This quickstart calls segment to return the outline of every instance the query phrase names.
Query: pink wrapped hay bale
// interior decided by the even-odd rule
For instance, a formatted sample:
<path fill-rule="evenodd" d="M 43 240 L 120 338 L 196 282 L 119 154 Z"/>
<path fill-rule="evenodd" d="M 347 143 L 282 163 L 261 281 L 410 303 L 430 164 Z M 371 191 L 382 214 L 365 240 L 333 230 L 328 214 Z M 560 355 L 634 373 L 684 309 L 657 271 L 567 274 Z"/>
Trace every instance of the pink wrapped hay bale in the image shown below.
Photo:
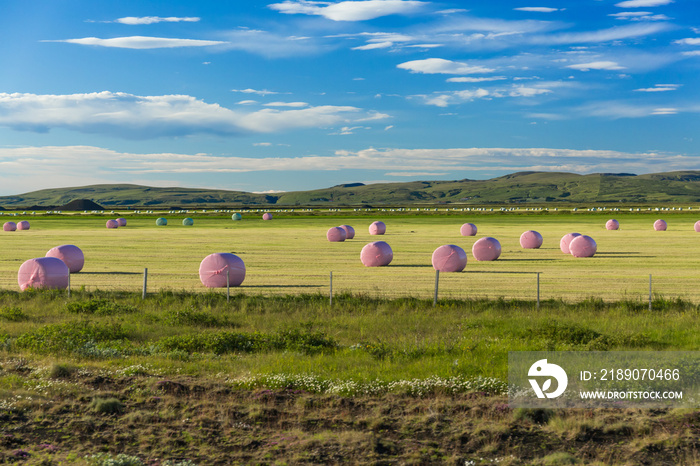
<path fill-rule="evenodd" d="M 472 254 L 476 261 L 493 261 L 499 258 L 501 253 L 501 246 L 498 240 L 492 237 L 484 237 L 475 242 L 472 248 Z"/>
<path fill-rule="evenodd" d="M 533 230 L 528 230 L 520 235 L 520 244 L 522 248 L 529 249 L 536 249 L 541 247 L 543 243 L 543 239 L 542 235 L 538 232 Z"/>
<path fill-rule="evenodd" d="M 620 225 L 618 221 L 615 219 L 611 219 L 607 221 L 605 226 L 607 230 L 618 230 Z"/>
<path fill-rule="evenodd" d="M 698 221 L 694 224 L 694 228 L 695 232 L 700 232 L 700 221 Z"/>
<path fill-rule="evenodd" d="M 111 219 L 106 222 L 106 228 L 111 229 L 115 229 L 119 227 L 118 221 Z"/>
<path fill-rule="evenodd" d="M 477 228 L 475 224 L 471 223 L 466 223 L 461 226 L 460 231 L 461 235 L 464 236 L 475 236 L 477 233 Z"/>
<path fill-rule="evenodd" d="M 660 219 L 659 219 L 654 222 L 653 226 L 655 231 L 665 231 L 667 228 L 667 224 L 664 220 Z"/>
<path fill-rule="evenodd" d="M 353 227 L 349 225 L 341 225 L 340 228 L 344 229 L 346 233 L 346 239 L 353 239 L 355 235 L 355 231 Z"/>
<path fill-rule="evenodd" d="M 68 266 L 60 259 L 53 257 L 42 257 L 28 260 L 21 265 L 18 274 L 18 283 L 22 292 L 28 288 L 47 289 L 66 289 L 69 285 L 69 278 L 70 272 Z"/>
<path fill-rule="evenodd" d="M 570 250 L 569 248 L 571 243 L 573 239 L 582 235 L 579 233 L 568 233 L 561 238 L 560 243 L 560 249 L 563 253 L 568 254 L 570 254 Z"/>
<path fill-rule="evenodd" d="M 68 244 L 55 247 L 51 249 L 46 253 L 46 257 L 54 257 L 60 259 L 68 266 L 70 273 L 77 273 L 81 271 L 84 265 L 84 255 L 81 249 L 74 245 L 70 245 Z"/>
<path fill-rule="evenodd" d="M 346 240 L 347 235 L 345 229 L 338 227 L 331 227 L 327 232 L 327 238 L 329 242 L 342 242 Z"/>
<path fill-rule="evenodd" d="M 369 227 L 369 234 L 372 235 L 384 235 L 386 231 L 386 225 L 381 221 L 374 221 Z"/>
<path fill-rule="evenodd" d="M 265 220 L 271 220 L 273 217 L 271 213 L 267 212 L 263 214 L 262 219 Z"/>
<path fill-rule="evenodd" d="M 25 231 L 30 229 L 30 224 L 28 221 L 24 220 L 17 223 L 17 229 L 19 230 L 23 230 Z"/>
<path fill-rule="evenodd" d="M 203 259 L 199 268 L 199 274 L 200 280 L 204 286 L 212 288 L 219 288 L 227 286 L 227 270 L 228 272 L 229 286 L 238 286 L 245 280 L 246 270 L 243 260 L 231 253 L 213 253 Z"/>
<path fill-rule="evenodd" d="M 116 221 L 117 222 L 119 227 L 123 227 L 127 225 L 127 220 L 124 218 L 117 218 Z"/>
<path fill-rule="evenodd" d="M 584 235 L 580 235 L 572 240 L 569 246 L 570 253 L 575 257 L 590 257 L 594 256 L 597 250 L 597 245 L 595 241 L 590 236 Z"/>
<path fill-rule="evenodd" d="M 434 269 L 441 272 L 461 272 L 466 267 L 467 261 L 467 254 L 461 247 L 449 244 L 451 245 L 443 245 L 437 248 L 432 255 L 432 264 Z"/>
<path fill-rule="evenodd" d="M 361 252 L 361 262 L 367 267 L 372 267 L 385 266 L 391 263 L 393 259 L 393 252 L 389 244 L 383 241 L 375 241 L 364 246 Z"/>
<path fill-rule="evenodd" d="M 3 223 L 3 231 L 16 231 L 17 229 L 17 224 L 14 222 L 10 221 Z"/>

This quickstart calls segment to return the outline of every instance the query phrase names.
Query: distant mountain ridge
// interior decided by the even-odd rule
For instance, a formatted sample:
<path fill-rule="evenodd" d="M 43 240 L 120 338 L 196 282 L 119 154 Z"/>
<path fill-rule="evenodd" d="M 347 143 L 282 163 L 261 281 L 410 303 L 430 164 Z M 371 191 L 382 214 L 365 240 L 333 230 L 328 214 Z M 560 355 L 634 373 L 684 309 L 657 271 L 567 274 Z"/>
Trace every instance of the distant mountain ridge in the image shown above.
<path fill-rule="evenodd" d="M 162 188 L 128 184 L 96 185 L 71 188 L 46 189 L 18 195 L 0 197 L 0 205 L 6 209 L 54 207 L 65 206 L 79 200 L 76 206 L 99 208 L 225 208 L 288 206 L 366 206 L 432 204 L 466 204 L 577 203 L 607 202 L 644 203 L 660 202 L 675 203 L 700 203 L 700 171 L 677 171 L 672 172 L 638 175 L 623 173 L 603 173 L 584 175 L 560 172 L 518 172 L 487 180 L 419 181 L 371 184 L 347 183 L 327 188 L 307 191 L 282 192 L 271 194 L 189 188 Z"/>

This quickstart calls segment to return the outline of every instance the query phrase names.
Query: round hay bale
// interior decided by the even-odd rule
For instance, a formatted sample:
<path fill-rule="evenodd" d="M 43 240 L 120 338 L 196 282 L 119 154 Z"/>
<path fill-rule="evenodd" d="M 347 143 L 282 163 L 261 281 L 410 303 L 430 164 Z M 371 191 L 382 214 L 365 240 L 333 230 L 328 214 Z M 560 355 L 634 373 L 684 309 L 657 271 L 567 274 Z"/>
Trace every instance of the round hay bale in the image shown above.
<path fill-rule="evenodd" d="M 501 253 L 501 246 L 498 240 L 492 237 L 484 237 L 475 242 L 472 248 L 472 254 L 476 261 L 493 261 L 499 258 Z"/>
<path fill-rule="evenodd" d="M 156 225 L 159 226 L 166 226 L 167 224 L 167 219 L 162 217 L 161 217 L 156 220 Z"/>
<path fill-rule="evenodd" d="M 116 220 L 119 226 L 119 227 L 123 227 L 127 225 L 127 220 L 124 218 L 117 218 Z"/>
<path fill-rule="evenodd" d="M 227 270 L 228 272 L 229 286 L 238 286 L 244 281 L 246 273 L 245 265 L 242 259 L 231 253 L 213 253 L 204 258 L 200 264 L 199 271 L 200 280 L 204 286 L 212 288 L 219 288 L 227 286 Z"/>
<path fill-rule="evenodd" d="M 17 224 L 14 222 L 10 221 L 3 223 L 3 231 L 16 231 L 17 229 Z"/>
<path fill-rule="evenodd" d="M 364 246 L 361 252 L 361 262 L 367 267 L 387 266 L 393 259 L 393 252 L 389 244 L 383 241 L 375 241 Z"/>
<path fill-rule="evenodd" d="M 81 249 L 74 245 L 61 245 L 51 249 L 46 253 L 46 257 L 54 257 L 60 259 L 68 266 L 70 273 L 77 273 L 81 271 L 84 265 L 84 255 Z"/>
<path fill-rule="evenodd" d="M 54 257 L 42 257 L 28 260 L 21 265 L 18 274 L 18 283 L 22 292 L 28 288 L 45 289 L 66 289 L 69 284 L 69 279 L 70 271 L 67 265 L 61 259 Z"/>
<path fill-rule="evenodd" d="M 193 219 L 188 217 L 189 218 L 184 218 L 182 222 L 183 226 L 192 226 L 194 225 L 194 221 Z"/>
<path fill-rule="evenodd" d="M 106 228 L 111 229 L 115 229 L 119 227 L 118 221 L 111 219 L 106 222 Z"/>
<path fill-rule="evenodd" d="M 606 222 L 606 226 L 605 224 L 607 230 L 618 230 L 620 225 L 618 221 L 615 219 L 610 219 Z"/>
<path fill-rule="evenodd" d="M 533 230 L 528 230 L 523 233 L 520 237 L 520 244 L 522 248 L 529 249 L 536 249 L 541 247 L 543 243 L 543 239 L 542 235 L 538 232 Z"/>
<path fill-rule="evenodd" d="M 17 230 L 29 230 L 30 228 L 30 224 L 28 221 L 24 220 L 17 223 Z"/>
<path fill-rule="evenodd" d="M 432 264 L 434 269 L 441 272 L 461 272 L 466 267 L 467 261 L 467 254 L 461 247 L 450 244 L 438 247 L 432 254 Z"/>
<path fill-rule="evenodd" d="M 374 221 L 369 227 L 369 234 L 372 235 L 384 235 L 386 231 L 386 226 L 384 222 L 380 221 Z"/>
<path fill-rule="evenodd" d="M 597 245 L 595 241 L 589 236 L 585 235 L 581 235 L 574 238 L 569 245 L 569 249 L 571 254 L 575 257 L 590 257 L 594 256 L 597 250 Z"/>
<path fill-rule="evenodd" d="M 700 221 L 698 221 L 694 224 L 694 228 L 695 232 L 700 232 Z"/>
<path fill-rule="evenodd" d="M 353 239 L 355 235 L 355 231 L 353 227 L 348 225 L 341 225 L 340 228 L 344 229 L 346 233 L 346 239 Z"/>
<path fill-rule="evenodd" d="M 653 226 L 655 231 L 665 231 L 667 228 L 667 224 L 664 220 L 660 219 L 659 219 L 654 222 Z"/>
<path fill-rule="evenodd" d="M 331 227 L 327 232 L 327 237 L 328 241 L 333 242 L 342 242 L 346 240 L 347 235 L 345 229 L 338 227 Z"/>
<path fill-rule="evenodd" d="M 562 252 L 566 254 L 570 254 L 570 250 L 569 247 L 572 240 L 577 237 L 582 235 L 579 233 L 568 233 L 561 238 L 560 243 L 560 248 Z"/>
<path fill-rule="evenodd" d="M 242 216 L 241 213 L 234 213 L 232 216 L 232 220 L 237 221 L 238 221 L 242 220 Z"/>
<path fill-rule="evenodd" d="M 464 236 L 475 236 L 477 233 L 477 228 L 475 224 L 471 223 L 466 223 L 461 226 L 460 231 L 461 235 Z"/>
<path fill-rule="evenodd" d="M 263 214 L 262 219 L 265 220 L 272 220 L 273 217 L 271 213 L 267 212 Z"/>

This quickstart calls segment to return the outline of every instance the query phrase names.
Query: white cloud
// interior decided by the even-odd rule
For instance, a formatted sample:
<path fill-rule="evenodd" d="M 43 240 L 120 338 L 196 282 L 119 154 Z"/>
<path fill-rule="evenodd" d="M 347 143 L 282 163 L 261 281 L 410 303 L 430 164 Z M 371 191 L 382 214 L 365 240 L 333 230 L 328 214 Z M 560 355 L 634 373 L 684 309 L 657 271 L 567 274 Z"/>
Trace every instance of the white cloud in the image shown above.
<path fill-rule="evenodd" d="M 678 113 L 678 109 L 674 108 L 656 108 L 652 113 L 652 115 L 673 115 Z"/>
<path fill-rule="evenodd" d="M 393 46 L 395 44 L 392 42 L 388 41 L 386 42 L 382 42 L 370 43 L 366 45 L 362 46 L 358 46 L 351 49 L 353 50 L 369 50 L 378 49 L 389 48 Z"/>
<path fill-rule="evenodd" d="M 445 82 L 468 83 L 474 83 L 495 81 L 504 80 L 508 79 L 504 76 L 495 76 L 491 77 L 458 77 L 448 78 Z"/>
<path fill-rule="evenodd" d="M 278 132 L 294 129 L 322 127 L 359 122 L 384 119 L 389 115 L 348 106 L 321 106 L 282 110 L 267 108 L 251 112 L 234 111 L 216 104 L 211 104 L 187 95 L 141 96 L 130 94 L 104 91 L 90 94 L 57 95 L 15 94 L 0 93 L 0 125 L 19 130 L 42 132 L 60 128 L 87 133 L 107 134 L 127 138 L 140 139 L 197 134 L 214 134 L 229 135 Z"/>
<path fill-rule="evenodd" d="M 417 171 L 415 172 L 389 172 L 385 173 L 385 176 L 404 177 L 415 177 L 419 176 L 423 177 L 434 176 L 445 176 L 450 173 L 444 172 L 430 172 L 422 171 L 424 172 Z"/>
<path fill-rule="evenodd" d="M 272 102 L 264 104 L 264 106 L 271 107 L 288 107 L 299 108 L 308 107 L 309 105 L 308 103 L 304 102 Z"/>
<path fill-rule="evenodd" d="M 674 41 L 674 43 L 684 45 L 700 45 L 700 38 L 686 38 Z"/>
<path fill-rule="evenodd" d="M 48 146 L 42 147 L 0 148 L 0 184 L 2 191 L 12 194 L 50 187 L 69 186 L 81 186 L 87 184 L 129 182 L 140 178 L 145 184 L 156 185 L 149 178 L 166 174 L 186 180 L 190 173 L 235 173 L 275 171 L 280 172 L 342 170 L 379 170 L 397 176 L 410 176 L 423 176 L 469 172 L 509 172 L 529 170 L 544 171 L 561 171 L 583 173 L 621 171 L 637 173 L 700 169 L 700 157 L 655 152 L 631 153 L 608 150 L 584 150 L 537 148 L 523 148 L 379 149 L 370 148 L 358 151 L 337 151 L 331 155 L 314 155 L 295 157 L 265 157 L 259 158 L 219 156 L 207 154 L 155 153 L 130 153 L 89 146 Z"/>
<path fill-rule="evenodd" d="M 144 17 L 127 17 L 119 18 L 113 22 L 130 25 L 145 25 L 158 23 L 163 22 L 196 22 L 200 21 L 200 17 L 167 17 L 149 16 Z"/>
<path fill-rule="evenodd" d="M 671 3 L 675 0 L 628 0 L 615 4 L 615 6 L 623 8 L 653 7 L 666 5 Z"/>
<path fill-rule="evenodd" d="M 440 107 L 447 107 L 451 105 L 456 105 L 480 99 L 490 99 L 513 98 L 524 97 L 528 98 L 554 92 L 548 87 L 559 87 L 559 83 L 550 82 L 528 87 L 524 86 L 499 87 L 488 89 L 481 88 L 447 92 L 439 92 L 429 95 L 419 95 L 411 97 L 423 100 L 425 104 Z"/>
<path fill-rule="evenodd" d="M 407 0 L 376 0 L 354 1 L 342 1 L 338 3 L 321 2 L 302 0 L 288 0 L 267 6 L 272 9 L 285 14 L 295 14 L 318 15 L 334 21 L 363 21 L 396 14 L 403 15 L 416 13 L 428 6 L 427 2 Z"/>
<path fill-rule="evenodd" d="M 559 11 L 561 10 L 559 8 L 541 7 L 521 7 L 519 8 L 514 8 L 514 10 L 519 11 L 532 12 L 536 12 L 549 13 Z"/>
<path fill-rule="evenodd" d="M 266 142 L 262 142 L 258 143 L 254 143 L 253 146 L 258 146 L 267 147 L 272 146 L 272 143 Z"/>
<path fill-rule="evenodd" d="M 314 55 L 324 50 L 317 40 L 305 37 L 292 36 L 261 30 L 245 28 L 239 28 L 234 30 L 228 31 L 221 35 L 227 41 L 220 47 L 225 50 L 235 50 L 242 51 L 271 58 L 287 58 L 295 56 L 305 56 Z"/>
<path fill-rule="evenodd" d="M 576 69 L 581 71 L 598 70 L 621 70 L 626 68 L 621 66 L 617 63 L 612 61 L 595 61 L 595 62 L 575 64 L 566 66 L 566 68 Z"/>
<path fill-rule="evenodd" d="M 677 90 L 680 86 L 676 84 L 658 84 L 651 88 L 645 88 L 635 89 L 635 91 L 640 92 L 664 92 Z"/>
<path fill-rule="evenodd" d="M 641 12 L 624 12 L 612 14 L 607 15 L 617 19 L 635 21 L 666 21 L 672 19 L 667 16 L 662 14 L 653 14 L 650 12 L 639 11 Z"/>
<path fill-rule="evenodd" d="M 413 73 L 434 74 L 462 74 L 489 73 L 495 71 L 494 69 L 486 68 L 482 66 L 472 66 L 462 62 L 458 62 L 437 58 L 424 59 L 405 62 L 397 65 L 397 68 L 408 70 Z"/>
<path fill-rule="evenodd" d="M 249 94 L 255 94 L 263 96 L 280 94 L 279 92 L 267 90 L 268 89 L 258 90 L 250 88 L 246 88 L 248 89 L 232 89 L 232 92 L 237 92 Z"/>
<path fill-rule="evenodd" d="M 198 40 L 140 36 L 130 36 L 128 37 L 120 37 L 108 39 L 104 39 L 95 37 L 89 37 L 76 39 L 54 40 L 45 40 L 41 42 L 59 42 L 75 44 L 116 48 L 137 49 L 151 49 L 168 48 L 191 47 L 202 47 L 222 45 L 227 43 L 222 41 Z"/>
<path fill-rule="evenodd" d="M 682 52 L 683 55 L 688 56 L 700 56 L 700 51 L 685 51 L 687 52 Z"/>

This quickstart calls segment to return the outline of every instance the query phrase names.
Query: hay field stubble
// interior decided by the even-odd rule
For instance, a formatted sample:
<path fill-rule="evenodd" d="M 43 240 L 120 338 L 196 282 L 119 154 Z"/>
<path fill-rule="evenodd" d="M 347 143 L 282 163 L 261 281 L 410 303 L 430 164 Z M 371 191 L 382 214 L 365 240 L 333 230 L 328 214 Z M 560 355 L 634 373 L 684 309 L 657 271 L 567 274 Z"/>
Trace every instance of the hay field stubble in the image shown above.
<path fill-rule="evenodd" d="M 466 213 L 443 215 L 395 215 L 377 211 L 376 215 L 343 213 L 309 217 L 276 215 L 272 221 L 262 221 L 259 215 L 248 214 L 237 223 L 226 217 L 187 214 L 195 219 L 194 226 L 184 227 L 179 216 L 169 216 L 169 226 L 156 226 L 154 217 L 126 215 L 128 226 L 113 230 L 104 228 L 105 217 L 68 215 L 32 217 L 30 231 L 3 232 L 0 238 L 0 288 L 17 289 L 16 273 L 23 260 L 43 256 L 50 248 L 62 244 L 75 244 L 83 250 L 87 261 L 82 272 L 71 277 L 73 288 L 138 291 L 142 288 L 144 267 L 148 269 L 148 291 L 169 290 L 208 291 L 199 283 L 198 268 L 202 259 L 212 252 L 233 252 L 244 260 L 248 272 L 242 286 L 234 291 L 249 294 L 273 294 L 328 293 L 329 272 L 333 272 L 334 293 L 362 294 L 377 297 L 416 297 L 425 299 L 432 298 L 436 274 L 431 265 L 431 253 L 442 244 L 455 244 L 467 251 L 468 263 L 464 273 L 440 274 L 440 298 L 497 298 L 534 300 L 536 296 L 536 274 L 540 272 L 541 299 L 554 298 L 575 301 L 593 297 L 607 300 L 648 299 L 649 275 L 653 275 L 653 294 L 700 302 L 700 273 L 695 252 L 700 244 L 700 234 L 692 230 L 698 213 L 676 212 L 627 213 Z M 574 258 L 559 251 L 559 239 L 565 234 L 574 231 L 594 237 L 599 249 L 593 258 Z M 390 243 L 395 257 L 389 267 L 365 268 L 359 259 L 362 246 L 377 239 Z M 501 257 L 495 262 L 478 262 L 471 256 L 472 243 L 484 236 L 494 236 L 502 245 Z M 328 228 L 342 224 L 354 226 L 356 238 L 340 243 L 329 243 L 324 236 Z M 524 250 L 519 246 L 519 235 L 530 228 L 539 231 L 545 239 L 541 249 Z M 387 235 L 371 236 L 366 228 L 377 218 L 387 223 Z M 476 223 L 479 233 L 474 237 L 461 237 L 459 227 L 466 222 Z M 654 219 L 663 217 L 669 222 L 669 231 L 655 232 L 652 227 Z M 619 231 L 606 231 L 605 221 L 614 215 L 622 224 Z"/>

